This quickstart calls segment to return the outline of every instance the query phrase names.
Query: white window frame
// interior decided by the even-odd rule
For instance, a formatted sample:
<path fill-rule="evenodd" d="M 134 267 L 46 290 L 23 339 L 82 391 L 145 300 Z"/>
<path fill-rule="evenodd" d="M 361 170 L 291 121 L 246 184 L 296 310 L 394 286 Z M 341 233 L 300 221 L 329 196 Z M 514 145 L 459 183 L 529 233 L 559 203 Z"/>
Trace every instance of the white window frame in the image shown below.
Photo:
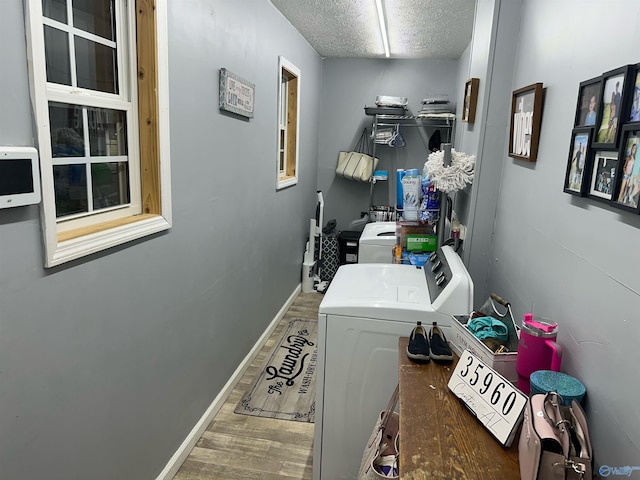
<path fill-rule="evenodd" d="M 119 94 L 111 94 L 70 86 L 46 82 L 46 78 L 34 78 L 35 89 L 44 88 L 48 102 L 77 105 L 83 108 L 82 122 L 86 146 L 89 133 L 87 113 L 84 107 L 92 107 L 125 111 L 127 116 L 127 133 L 128 153 L 126 157 L 103 157 L 91 156 L 88 149 L 83 157 L 62 157 L 58 159 L 52 159 L 52 165 L 76 163 L 84 164 L 127 161 L 129 170 L 130 202 L 94 214 L 91 201 L 88 212 L 56 219 L 58 233 L 66 232 L 95 224 L 98 214 L 101 222 L 123 218 L 141 213 L 139 161 L 138 115 L 137 108 L 138 101 L 136 84 L 131 82 L 132 72 L 136 72 L 136 56 L 135 29 L 135 2 L 128 3 L 128 11 L 124 11 L 120 2 L 116 1 L 116 41 L 106 41 L 95 35 L 79 30 L 46 17 L 42 16 L 42 23 L 68 33 L 114 47 L 117 45 Z M 39 136 L 40 152 L 47 152 L 47 158 L 53 157 L 49 136 L 43 133 Z M 77 83 L 75 70 L 74 43 L 69 42 L 72 84 Z M 92 184 L 87 173 L 88 198 L 91 198 Z M 67 1 L 67 17 L 72 18 L 72 3 Z M 34 44 L 44 48 L 44 41 L 34 37 Z M 34 15 L 42 15 L 34 9 Z"/>
<path fill-rule="evenodd" d="M 42 193 L 41 216 L 45 253 L 45 267 L 52 267 L 149 235 L 169 229 L 172 222 L 171 213 L 169 124 L 167 18 L 167 0 L 155 0 L 155 31 L 157 78 L 157 155 L 154 160 L 157 164 L 159 205 L 156 211 L 145 213 L 139 187 L 140 183 L 137 137 L 138 122 L 129 126 L 129 156 L 131 183 L 130 206 L 112 209 L 73 222 L 59 221 L 56 217 L 53 166 L 48 108 L 49 101 L 59 101 L 64 103 L 69 94 L 84 96 L 82 101 L 90 105 L 109 108 L 111 95 L 70 87 L 47 84 L 43 26 L 42 0 L 25 0 L 25 18 L 28 48 L 30 82 L 41 167 Z M 120 91 L 130 95 L 132 104 L 131 119 L 137 119 L 137 68 L 134 57 L 126 66 L 128 79 L 119 74 Z M 135 23 L 137 12 L 135 0 L 125 1 L 131 19 L 126 34 L 135 41 Z M 118 32 L 118 42 L 123 37 Z"/>
<path fill-rule="evenodd" d="M 298 183 L 299 169 L 299 150 L 300 124 L 301 72 L 299 68 L 282 56 L 279 56 L 278 73 L 278 119 L 276 168 L 277 176 L 276 189 L 282 189 L 294 185 Z M 295 152 L 290 152 L 287 147 L 289 138 L 287 125 L 290 119 L 282 117 L 287 116 L 289 111 L 288 96 L 288 87 L 283 74 L 284 70 L 297 79 L 297 95 L 295 119 L 296 125 Z M 294 175 L 287 175 L 290 166 L 289 162 L 295 162 Z M 280 159 L 284 152 L 284 170 L 280 166 Z M 292 160 L 292 156 L 296 157 Z"/>
<path fill-rule="evenodd" d="M 287 141 L 287 120 L 288 98 L 288 82 L 284 81 L 282 75 L 280 75 L 279 103 L 278 120 L 279 135 L 278 136 L 278 155 L 278 178 L 286 177 L 287 157 L 287 151 L 286 147 Z M 280 71 L 282 74 L 282 69 Z"/>

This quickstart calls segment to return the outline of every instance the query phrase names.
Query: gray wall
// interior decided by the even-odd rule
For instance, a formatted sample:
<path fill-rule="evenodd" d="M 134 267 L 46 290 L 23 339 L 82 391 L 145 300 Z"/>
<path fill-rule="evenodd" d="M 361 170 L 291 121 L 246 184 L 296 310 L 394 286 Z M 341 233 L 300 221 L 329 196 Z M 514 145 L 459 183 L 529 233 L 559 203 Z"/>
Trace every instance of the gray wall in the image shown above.
<path fill-rule="evenodd" d="M 447 94 L 454 103 L 458 90 L 455 82 L 457 75 L 457 60 L 385 60 L 363 59 L 325 59 L 323 63 L 321 111 L 319 135 L 318 186 L 323 192 L 325 203 L 325 220 L 336 219 L 339 230 L 347 230 L 351 221 L 359 219 L 361 212 L 369 210 L 370 186 L 334 176 L 339 151 L 352 149 L 365 126 L 371 131 L 372 117 L 365 115 L 364 106 L 375 106 L 376 95 L 386 95 L 407 97 L 410 111 L 416 114 L 420 111 L 422 99 L 437 94 Z M 416 127 L 403 127 L 401 131 L 407 143 L 406 148 L 393 148 L 382 145 L 377 145 L 376 156 L 380 158 L 378 170 L 387 170 L 394 183 L 396 168 L 418 168 L 422 171 L 428 152 L 425 142 L 433 131 L 429 129 L 422 136 Z M 388 181 L 376 184 L 374 195 L 374 205 L 390 204 Z M 391 204 L 395 206 L 395 194 L 392 186 Z"/>
<path fill-rule="evenodd" d="M 463 258 L 474 280 L 474 302 L 480 306 L 489 295 L 488 274 L 493 242 L 493 227 L 501 179 L 502 163 L 500 159 L 504 153 L 506 139 L 504 133 L 508 127 L 509 115 L 503 114 L 510 109 L 511 80 L 517 47 L 522 0 L 478 0 L 469 67 L 469 77 L 476 77 L 480 80 L 476 122 L 460 128 L 462 136 L 459 146 L 462 150 L 477 157 L 473 184 L 457 194 L 456 209 L 460 214 L 462 223 L 468 227 L 467 236 L 464 242 Z"/>
<path fill-rule="evenodd" d="M 563 188 L 579 83 L 614 68 L 639 61 L 637 46 L 640 42 L 640 3 L 636 1 L 524 0 L 521 21 L 508 27 L 519 31 L 512 81 L 506 92 L 537 82 L 543 82 L 546 92 L 537 162 L 532 165 L 508 158 L 505 146 L 500 157 L 502 180 L 497 207 L 492 256 L 489 263 L 489 289 L 511 300 L 519 320 L 528 311 L 559 324 L 559 343 L 564 347 L 563 370 L 582 380 L 588 389 L 586 402 L 597 463 L 613 466 L 640 465 L 640 418 L 638 372 L 640 361 L 638 310 L 640 303 L 640 252 L 636 247 L 640 238 L 640 216 L 625 213 L 592 201 L 565 194 Z M 516 43 L 513 38 L 505 38 L 509 49 Z M 501 112 L 506 120 L 509 114 L 508 107 Z M 501 132 L 504 139 L 509 133 L 506 129 Z"/>
<path fill-rule="evenodd" d="M 168 232 L 53 269 L 44 270 L 38 209 L 31 207 L 0 210 L 0 477 L 4 479 L 155 479 L 300 281 L 302 255 L 308 230 L 308 220 L 315 214 L 317 140 L 321 59 L 267 0 L 246 0 L 241 10 L 233 0 L 169 1 L 169 46 L 173 215 L 174 227 Z M 34 145 L 28 85 L 22 1 L 1 2 L 0 44 L 12 47 L 0 49 L 0 145 Z M 276 102 L 279 54 L 301 68 L 301 141 L 298 185 L 276 193 Z M 218 113 L 218 69 L 224 66 L 256 84 L 255 118 L 248 122 Z"/>

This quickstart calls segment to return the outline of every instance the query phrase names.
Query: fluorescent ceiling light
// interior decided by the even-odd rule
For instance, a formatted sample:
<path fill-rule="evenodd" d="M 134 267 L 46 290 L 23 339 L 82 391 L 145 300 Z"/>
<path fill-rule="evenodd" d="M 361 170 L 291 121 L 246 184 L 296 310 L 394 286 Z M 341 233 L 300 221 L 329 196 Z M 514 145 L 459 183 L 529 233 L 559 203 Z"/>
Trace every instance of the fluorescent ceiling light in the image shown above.
<path fill-rule="evenodd" d="M 390 56 L 388 37 L 387 31 L 382 4 L 382 0 L 376 0 L 376 5 L 379 23 L 381 33 L 382 37 L 385 55 L 388 59 Z"/>

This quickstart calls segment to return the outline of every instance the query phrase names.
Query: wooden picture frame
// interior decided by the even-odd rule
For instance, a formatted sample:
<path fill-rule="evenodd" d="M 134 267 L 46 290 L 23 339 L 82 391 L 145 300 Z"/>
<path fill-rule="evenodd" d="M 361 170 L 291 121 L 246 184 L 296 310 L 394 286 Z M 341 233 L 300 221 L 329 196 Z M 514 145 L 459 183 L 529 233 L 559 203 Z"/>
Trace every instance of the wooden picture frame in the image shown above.
<path fill-rule="evenodd" d="M 640 213 L 640 124 L 636 123 L 626 125 L 622 128 L 621 139 L 621 145 L 619 151 L 619 163 L 617 173 L 618 180 L 616 183 L 615 196 L 613 201 L 613 205 L 619 208 L 636 213 Z"/>
<path fill-rule="evenodd" d="M 598 119 L 596 125 L 596 129 L 592 143 L 592 147 L 604 149 L 611 148 L 618 148 L 622 125 L 628 117 L 630 108 L 630 96 L 631 88 L 627 88 L 627 84 L 631 83 L 630 79 L 632 67 L 628 65 L 603 74 L 598 109 Z"/>
<path fill-rule="evenodd" d="M 587 196 L 596 200 L 608 202 L 612 200 L 616 181 L 619 162 L 619 150 L 596 150 L 593 155 L 593 163 L 591 171 L 591 178 L 588 191 Z"/>
<path fill-rule="evenodd" d="M 590 160 L 589 156 L 590 152 L 589 146 L 593 132 L 592 127 L 580 127 L 573 129 L 566 171 L 564 187 L 564 192 L 574 195 L 580 196 L 584 196 L 586 192 L 586 186 L 590 178 L 589 171 Z"/>
<path fill-rule="evenodd" d="M 542 109 L 543 83 L 535 83 L 512 92 L 511 113 L 511 117 L 509 137 L 509 150 L 508 155 L 513 158 L 533 162 L 537 161 L 537 156 L 541 121 Z"/>
<path fill-rule="evenodd" d="M 590 127 L 595 127 L 597 119 L 598 110 L 601 93 L 602 76 L 594 78 L 581 82 L 579 88 L 574 127 L 579 127 L 583 126 Z"/>
<path fill-rule="evenodd" d="M 254 118 L 255 90 L 255 84 L 254 84 L 231 72 L 225 68 L 221 68 L 219 76 L 219 106 L 220 110 L 227 111 L 245 117 L 250 118 Z"/>
<path fill-rule="evenodd" d="M 479 85 L 479 78 L 471 78 L 465 83 L 464 98 L 462 117 L 462 122 L 469 123 L 474 123 L 475 119 Z"/>

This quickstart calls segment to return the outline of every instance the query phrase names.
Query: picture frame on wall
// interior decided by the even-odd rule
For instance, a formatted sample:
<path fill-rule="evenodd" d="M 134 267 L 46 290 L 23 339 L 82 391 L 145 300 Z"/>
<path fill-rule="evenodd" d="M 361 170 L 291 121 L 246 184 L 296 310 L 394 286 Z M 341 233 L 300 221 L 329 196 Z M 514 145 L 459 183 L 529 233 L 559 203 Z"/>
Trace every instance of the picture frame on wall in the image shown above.
<path fill-rule="evenodd" d="M 622 129 L 618 171 L 619 183 L 616 192 L 614 205 L 624 209 L 632 211 L 640 214 L 640 124 L 626 124 Z"/>
<path fill-rule="evenodd" d="M 621 130 L 622 123 L 626 120 L 629 108 L 627 91 L 626 84 L 629 76 L 630 66 L 625 66 L 605 73 L 602 77 L 601 93 L 599 98 L 597 128 L 592 147 L 597 148 L 617 148 Z"/>
<path fill-rule="evenodd" d="M 479 78 L 471 78 L 465 83 L 464 100 L 462 118 L 462 122 L 469 123 L 474 123 L 475 119 L 479 85 Z"/>
<path fill-rule="evenodd" d="M 602 150 L 597 150 L 593 156 L 593 164 L 589 191 L 588 196 L 595 199 L 607 201 L 612 201 L 619 161 L 619 151 L 615 150 L 606 151 Z"/>
<path fill-rule="evenodd" d="M 236 115 L 248 118 L 250 119 L 254 117 L 255 91 L 255 84 L 224 68 L 220 68 L 219 75 L 219 109 L 222 111 L 230 112 Z"/>
<path fill-rule="evenodd" d="M 595 127 L 596 123 L 601 90 L 602 77 L 597 77 L 580 83 L 578 94 L 578 101 L 575 120 L 574 127 L 587 126 Z"/>
<path fill-rule="evenodd" d="M 634 68 L 632 77 L 633 81 L 632 87 L 632 91 L 630 95 L 631 99 L 630 101 L 631 103 L 629 116 L 628 121 L 631 122 L 640 122 L 640 64 L 637 64 Z"/>
<path fill-rule="evenodd" d="M 566 171 L 564 188 L 564 192 L 579 196 L 585 195 L 589 176 L 588 168 L 590 164 L 589 157 L 590 150 L 589 145 L 592 137 L 593 129 L 588 127 L 573 128 Z"/>
<path fill-rule="evenodd" d="M 535 83 L 512 92 L 511 114 L 509 140 L 509 148 L 508 155 L 513 158 L 533 162 L 537 161 L 537 156 L 541 121 L 543 98 L 543 83 Z"/>

